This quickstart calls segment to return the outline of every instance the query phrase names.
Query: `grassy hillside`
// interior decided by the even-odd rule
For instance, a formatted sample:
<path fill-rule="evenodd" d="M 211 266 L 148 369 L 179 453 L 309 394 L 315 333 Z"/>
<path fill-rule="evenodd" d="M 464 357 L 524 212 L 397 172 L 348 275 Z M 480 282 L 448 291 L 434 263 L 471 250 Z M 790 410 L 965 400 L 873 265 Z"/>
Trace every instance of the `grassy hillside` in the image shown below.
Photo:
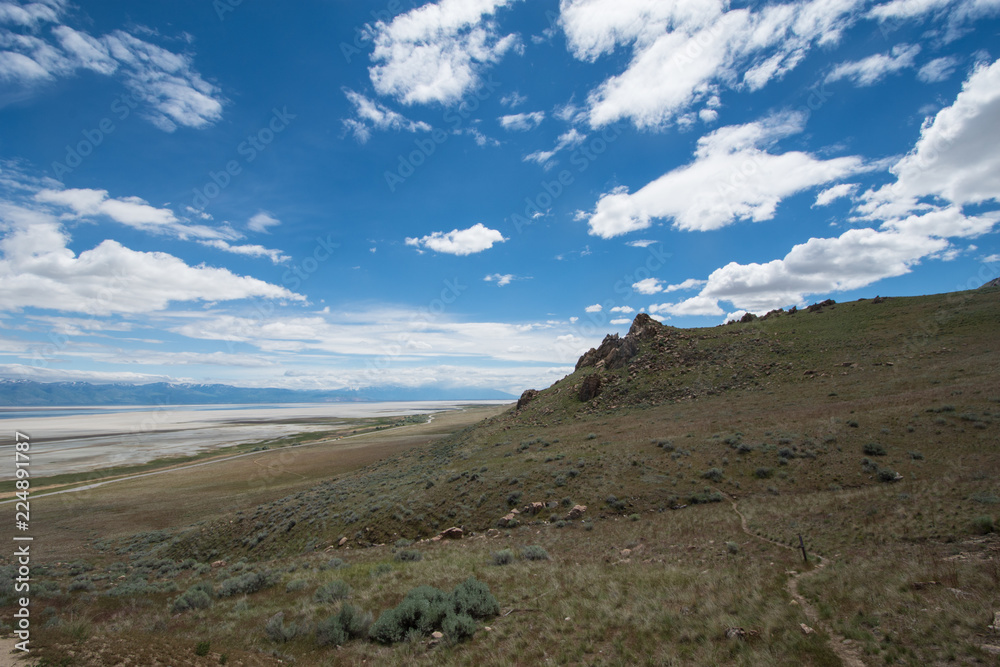
<path fill-rule="evenodd" d="M 49 565 L 38 612 L 50 627 L 41 641 L 53 661 L 108 646 L 116 657 L 154 648 L 203 664 L 219 664 L 222 652 L 249 665 L 293 657 L 301 664 L 411 663 L 518 664 L 989 664 L 1000 638 L 988 630 L 1000 591 L 1000 545 L 993 528 L 1000 517 L 1000 356 L 997 349 L 1000 289 L 834 304 L 721 327 L 683 330 L 637 319 L 636 334 L 609 343 L 586 364 L 528 402 L 458 432 L 362 467 L 334 472 L 323 482 L 222 517 L 113 540 L 94 534 L 81 561 Z M 409 641 L 388 645 L 346 638 L 340 650 L 318 645 L 323 621 L 348 603 L 377 617 L 420 584 L 450 591 L 471 575 L 486 583 L 499 602 L 499 616 L 477 622 L 470 640 L 453 624 L 438 644 L 415 631 Z M 178 610 L 177 598 L 198 584 L 211 590 L 203 607 Z M 319 588 L 335 580 L 347 584 L 349 602 L 316 598 Z M 465 529 L 462 540 L 424 541 L 452 525 Z M 196 641 L 210 641 L 209 655 L 195 656 Z M 798 550 L 800 534 L 810 557 L 805 564 Z M 569 518 L 575 505 L 587 506 L 581 517 Z"/>

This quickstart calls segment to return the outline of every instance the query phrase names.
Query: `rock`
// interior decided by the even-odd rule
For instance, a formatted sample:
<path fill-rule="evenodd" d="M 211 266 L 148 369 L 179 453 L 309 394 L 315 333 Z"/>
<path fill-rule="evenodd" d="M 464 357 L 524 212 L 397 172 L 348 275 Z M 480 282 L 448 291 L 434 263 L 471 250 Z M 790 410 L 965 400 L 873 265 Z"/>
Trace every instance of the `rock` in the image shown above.
<path fill-rule="evenodd" d="M 1000 646 L 985 644 L 980 645 L 980 649 L 985 652 L 989 654 L 996 655 L 1000 655 Z"/>
<path fill-rule="evenodd" d="M 451 527 L 441 532 L 437 537 L 441 539 L 462 539 L 464 533 L 462 529 L 457 527 Z"/>
<path fill-rule="evenodd" d="M 435 631 L 431 633 L 431 637 L 436 640 L 440 640 L 443 639 L 444 635 L 441 631 Z"/>
<path fill-rule="evenodd" d="M 725 634 L 725 638 L 733 640 L 742 640 L 746 638 L 747 632 L 743 628 L 737 627 L 731 627 L 726 629 Z"/>
<path fill-rule="evenodd" d="M 218 560 L 211 563 L 211 568 L 216 568 L 225 567 L 227 563 L 226 562 L 225 560 Z"/>
<path fill-rule="evenodd" d="M 995 633 L 1000 634 L 1000 611 L 994 611 L 993 625 L 988 626 L 989 629 Z"/>
<path fill-rule="evenodd" d="M 345 546 L 349 540 L 345 537 L 341 537 L 339 541 L 338 542 L 338 546 L 341 547 Z"/>
<path fill-rule="evenodd" d="M 583 516 L 586 511 L 586 506 L 579 505 L 575 505 L 568 513 L 566 516 L 567 520 L 573 520 L 578 519 Z"/>
<path fill-rule="evenodd" d="M 520 410 L 524 408 L 539 395 L 539 391 L 532 389 L 528 389 L 523 392 L 517 403 L 516 409 Z"/>
<path fill-rule="evenodd" d="M 486 537 L 492 539 L 501 537 L 500 531 L 494 528 L 491 528 L 486 531 Z"/>
<path fill-rule="evenodd" d="M 541 502 L 532 502 L 525 506 L 522 510 L 523 513 L 528 514 L 535 515 L 545 509 L 545 504 Z"/>
<path fill-rule="evenodd" d="M 835 301 L 831 299 L 827 299 L 827 300 L 817 303 L 811 305 L 807 307 L 808 312 L 816 312 L 820 311 L 824 308 L 830 306 L 835 305 Z"/>
<path fill-rule="evenodd" d="M 498 521 L 498 525 L 502 527 L 509 527 L 517 524 L 516 515 L 512 512 L 503 517 Z"/>
<path fill-rule="evenodd" d="M 606 336 L 598 348 L 593 348 L 580 357 L 576 366 L 576 370 L 586 367 L 604 367 L 611 369 L 623 367 L 634 357 L 638 354 L 640 340 L 657 336 L 665 327 L 645 313 L 639 313 L 634 320 L 628 333 L 623 339 L 616 334 L 610 334 Z"/>
<path fill-rule="evenodd" d="M 750 323 L 758 319 L 753 313 L 747 312 L 741 317 L 740 322 L 745 324 Z"/>
<path fill-rule="evenodd" d="M 799 625 L 801 629 L 803 633 L 803 634 L 808 635 L 814 634 L 815 630 L 807 625 L 803 623 Z"/>
<path fill-rule="evenodd" d="M 578 396 L 581 402 L 587 402 L 598 396 L 601 390 L 601 377 L 597 373 L 586 377 L 583 381 L 580 388 Z"/>
<path fill-rule="evenodd" d="M 984 289 L 1000 287 L 1000 278 L 997 278 L 983 284 L 979 289 Z"/>
<path fill-rule="evenodd" d="M 876 296 L 871 303 L 876 304 L 880 304 L 888 300 L 888 298 L 885 298 L 880 296 Z"/>

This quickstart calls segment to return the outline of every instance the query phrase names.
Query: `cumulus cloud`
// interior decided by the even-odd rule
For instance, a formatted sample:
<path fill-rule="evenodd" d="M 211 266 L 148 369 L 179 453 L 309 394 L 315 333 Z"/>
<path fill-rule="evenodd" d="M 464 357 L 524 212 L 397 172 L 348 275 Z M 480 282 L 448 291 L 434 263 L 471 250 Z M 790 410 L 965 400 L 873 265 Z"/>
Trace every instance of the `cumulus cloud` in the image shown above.
<path fill-rule="evenodd" d="M 715 316 L 725 314 L 719 306 L 716 299 L 699 295 L 683 301 L 673 303 L 651 304 L 648 312 L 655 314 L 662 314 L 674 316 Z"/>
<path fill-rule="evenodd" d="M 432 131 L 432 127 L 427 122 L 410 120 L 401 114 L 352 90 L 345 89 L 344 93 L 353 106 L 355 118 L 343 120 L 344 125 L 361 144 L 367 142 L 371 135 L 372 128 L 379 130 L 387 130 L 404 131 L 412 133 Z"/>
<path fill-rule="evenodd" d="M 705 285 L 707 281 L 691 278 L 677 284 L 671 284 L 661 290 L 665 293 L 668 293 L 676 291 L 687 291 Z"/>
<path fill-rule="evenodd" d="M 629 314 L 635 312 L 635 310 L 628 306 L 617 306 L 611 308 L 609 312 L 618 313 Z"/>
<path fill-rule="evenodd" d="M 512 274 L 502 274 L 496 273 L 485 276 L 483 280 L 487 282 L 495 282 L 499 288 L 511 283 L 516 277 Z"/>
<path fill-rule="evenodd" d="M 516 131 L 525 131 L 530 130 L 536 127 L 544 120 L 545 114 L 543 111 L 536 111 L 502 116 L 498 119 L 502 127 L 507 130 Z"/>
<path fill-rule="evenodd" d="M 418 238 L 406 238 L 405 243 L 418 249 L 425 248 L 441 253 L 463 256 L 478 253 L 491 248 L 494 244 L 506 241 L 500 232 L 489 228 L 480 222 L 467 229 L 461 230 L 455 229 L 450 232 L 437 232 Z"/>
<path fill-rule="evenodd" d="M 921 49 L 919 45 L 900 44 L 893 47 L 889 54 L 876 54 L 858 61 L 840 63 L 825 78 L 826 84 L 846 79 L 850 80 L 859 86 L 864 87 L 873 85 L 888 75 L 914 66 L 914 62 Z"/>
<path fill-rule="evenodd" d="M 304 302 L 304 297 L 281 287 L 251 277 L 236 275 L 225 269 L 202 266 L 194 267 L 167 253 L 134 251 L 110 239 L 78 255 L 68 248 L 69 238 L 57 219 L 47 213 L 2 201 L 0 205 L 0 228 L 5 233 L 0 242 L 0 309 L 17 311 L 29 307 L 102 315 L 117 313 L 146 313 L 164 310 L 173 302 L 214 302 L 258 297 Z"/>
<path fill-rule="evenodd" d="M 372 28 L 374 47 L 369 75 L 376 91 L 381 95 L 391 96 L 408 105 L 433 103 L 452 104 L 479 84 L 481 72 L 489 65 L 497 62 L 519 42 L 514 34 L 501 36 L 495 23 L 490 18 L 500 9 L 508 6 L 517 0 L 443 0 L 427 4 L 398 16 L 388 23 L 380 21 Z"/>
<path fill-rule="evenodd" d="M 590 313 L 597 313 L 603 311 L 603 306 L 600 304 L 593 304 L 585 308 L 585 312 Z"/>
<path fill-rule="evenodd" d="M 632 289 L 641 294 L 647 295 L 651 295 L 662 291 L 662 285 L 661 281 L 655 278 L 649 278 L 638 281 L 632 284 Z"/>
<path fill-rule="evenodd" d="M 588 96 L 587 118 L 592 127 L 601 127 L 622 119 L 629 119 L 636 127 L 658 129 L 687 114 L 693 105 L 706 98 L 720 85 L 736 86 L 743 71 L 742 85 L 754 91 L 794 69 L 814 44 L 833 44 L 854 20 L 863 0 L 811 0 L 751 9 L 742 7 L 726 11 L 729 4 L 718 0 L 679 0 L 668 2 L 640 0 L 624 3 L 614 0 L 565 0 L 561 6 L 560 24 L 566 34 L 570 52 L 579 59 L 590 62 L 621 47 L 631 48 L 632 56 L 626 69 L 602 82 Z M 705 113 L 704 122 L 714 121 L 714 113 Z"/>
<path fill-rule="evenodd" d="M 66 5 L 60 1 L 18 5 L 6 2 L 0 5 L 0 73 L 0 79 L 15 85 L 26 86 L 71 76 L 82 70 L 119 79 L 142 104 L 141 114 L 161 130 L 171 132 L 179 127 L 203 128 L 221 119 L 223 100 L 220 89 L 205 80 L 195 68 L 190 56 L 173 52 L 121 30 L 97 37 L 61 23 Z M 40 29 L 45 23 L 52 26 L 49 31 Z"/>
<path fill-rule="evenodd" d="M 593 212 L 582 216 L 588 220 L 589 234 L 609 238 L 650 227 L 655 219 L 671 219 L 676 229 L 704 231 L 717 229 L 741 220 L 763 221 L 772 218 L 781 199 L 798 192 L 866 170 L 865 162 L 860 157 L 844 157 L 822 160 L 803 152 L 771 153 L 764 149 L 782 138 L 802 131 L 804 119 L 801 115 L 785 113 L 743 125 L 723 127 L 701 138 L 692 163 L 669 172 L 633 193 L 622 186 L 602 196 Z"/>

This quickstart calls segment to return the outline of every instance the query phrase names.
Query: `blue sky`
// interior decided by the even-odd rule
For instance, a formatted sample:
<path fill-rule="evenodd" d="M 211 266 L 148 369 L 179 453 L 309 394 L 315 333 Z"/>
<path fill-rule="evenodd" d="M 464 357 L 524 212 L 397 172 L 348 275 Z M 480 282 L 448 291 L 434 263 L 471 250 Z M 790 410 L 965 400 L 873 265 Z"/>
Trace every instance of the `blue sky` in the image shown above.
<path fill-rule="evenodd" d="M 135 2 L 0 2 L 0 377 L 41 380 L 216 382 L 309 389 L 391 385 L 479 386 L 511 391 L 550 385 L 608 332 L 625 332 L 638 311 L 676 326 L 713 326 L 739 315 L 823 300 L 933 293 L 972 288 L 1000 274 L 1000 70 L 998 0 L 804 0 L 780 4 L 687 0 L 443 0 L 439 2 L 308 0 L 287 5 L 220 0 Z"/>

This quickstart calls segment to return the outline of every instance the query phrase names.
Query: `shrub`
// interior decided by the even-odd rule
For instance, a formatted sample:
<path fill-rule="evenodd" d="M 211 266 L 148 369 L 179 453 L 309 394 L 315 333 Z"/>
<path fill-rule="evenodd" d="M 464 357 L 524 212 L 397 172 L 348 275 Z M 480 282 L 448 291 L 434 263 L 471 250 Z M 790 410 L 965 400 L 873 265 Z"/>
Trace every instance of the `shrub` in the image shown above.
<path fill-rule="evenodd" d="M 349 604 L 344 604 L 339 612 L 326 618 L 317 625 L 316 634 L 316 640 L 319 645 L 344 645 L 349 639 L 366 638 L 372 623 L 372 613 L 364 612 Z"/>
<path fill-rule="evenodd" d="M 853 428 L 857 428 L 859 427 L 859 423 L 854 420 L 850 420 L 846 422 L 849 427 Z"/>
<path fill-rule="evenodd" d="M 718 482 L 722 480 L 724 476 L 723 471 L 718 468 L 712 468 L 701 473 L 701 478 L 707 479 L 711 481 Z"/>
<path fill-rule="evenodd" d="M 735 555 L 739 552 L 739 547 L 737 543 L 729 540 L 726 544 L 727 553 Z"/>
<path fill-rule="evenodd" d="M 198 656 L 206 656 L 210 651 L 210 642 L 206 641 L 201 641 L 196 645 L 195 650 L 195 654 Z"/>
<path fill-rule="evenodd" d="M 228 597 L 239 594 L 251 594 L 276 584 L 276 578 L 270 574 L 266 574 L 257 572 L 249 572 L 224 580 L 220 585 L 218 595 L 220 597 Z"/>
<path fill-rule="evenodd" d="M 778 456 L 782 459 L 786 460 L 794 457 L 794 453 L 789 447 L 783 447 L 778 450 Z"/>
<path fill-rule="evenodd" d="M 463 614 L 448 614 L 442 623 L 442 632 L 452 641 L 457 643 L 465 640 L 473 636 L 476 630 L 476 623 L 474 619 L 467 615 Z"/>
<path fill-rule="evenodd" d="M 351 591 L 350 586 L 342 580 L 335 580 L 319 587 L 314 594 L 314 601 L 321 604 L 327 604 L 338 600 L 347 598 Z"/>
<path fill-rule="evenodd" d="M 632 521 L 638 521 L 641 519 L 641 515 L 637 513 L 633 513 L 629 515 L 629 519 Z"/>
<path fill-rule="evenodd" d="M 457 585 L 452 594 L 456 612 L 460 614 L 466 614 L 475 619 L 482 620 L 494 617 L 499 614 L 500 608 L 497 599 L 491 592 L 487 584 L 478 580 L 474 576 L 469 578 Z"/>
<path fill-rule="evenodd" d="M 768 467 L 758 467 L 755 471 L 755 476 L 760 479 L 765 479 L 770 478 L 773 474 L 773 469 Z"/>
<path fill-rule="evenodd" d="M 422 560 L 422 552 L 415 550 L 400 550 L 395 555 L 395 560 L 402 562 L 416 562 Z"/>
<path fill-rule="evenodd" d="M 171 613 L 182 613 L 194 609 L 205 609 L 211 606 L 212 602 L 212 583 L 207 582 L 200 582 L 190 587 L 172 603 Z"/>
<path fill-rule="evenodd" d="M 550 560 L 550 556 L 544 548 L 539 545 L 532 545 L 521 548 L 521 557 L 526 560 L 536 561 L 541 560 Z"/>
<path fill-rule="evenodd" d="M 701 493 L 693 494 L 687 498 L 690 504 L 706 504 L 710 503 L 721 502 L 724 500 L 724 496 L 719 492 L 706 489 Z"/>
<path fill-rule="evenodd" d="M 296 579 L 289 581 L 286 585 L 286 593 L 290 593 L 299 591 L 305 588 L 308 582 L 304 579 Z"/>
<path fill-rule="evenodd" d="M 400 538 L 395 542 L 394 546 L 397 548 L 403 548 L 411 546 L 413 544 L 413 540 L 408 539 L 404 538 Z"/>
<path fill-rule="evenodd" d="M 972 522 L 972 528 L 975 533 L 983 535 L 991 533 L 995 530 L 994 519 L 990 516 L 984 515 L 975 518 Z"/>
<path fill-rule="evenodd" d="M 345 567 L 345 563 L 342 559 L 338 558 L 334 558 L 319 566 L 319 570 L 333 569 L 340 569 Z"/>
<path fill-rule="evenodd" d="M 586 437 L 587 440 L 592 440 L 597 438 L 597 435 L 593 433 L 589 433 Z"/>
<path fill-rule="evenodd" d="M 924 456 L 921 452 L 917 451 L 910 451 L 908 453 L 912 461 L 913 460 L 924 460 Z"/>
<path fill-rule="evenodd" d="M 492 561 L 494 565 L 500 566 L 507 565 L 513 562 L 515 558 L 513 551 L 510 549 L 504 549 L 493 553 L 492 554 Z"/>
<path fill-rule="evenodd" d="M 299 633 L 299 626 L 294 622 L 284 623 L 284 612 L 278 612 L 268 620 L 265 626 L 265 634 L 273 641 L 277 643 L 283 643 L 295 638 Z"/>
<path fill-rule="evenodd" d="M 887 454 L 886 450 L 884 446 L 878 443 L 868 443 L 863 446 L 863 453 L 870 456 L 883 456 Z"/>

